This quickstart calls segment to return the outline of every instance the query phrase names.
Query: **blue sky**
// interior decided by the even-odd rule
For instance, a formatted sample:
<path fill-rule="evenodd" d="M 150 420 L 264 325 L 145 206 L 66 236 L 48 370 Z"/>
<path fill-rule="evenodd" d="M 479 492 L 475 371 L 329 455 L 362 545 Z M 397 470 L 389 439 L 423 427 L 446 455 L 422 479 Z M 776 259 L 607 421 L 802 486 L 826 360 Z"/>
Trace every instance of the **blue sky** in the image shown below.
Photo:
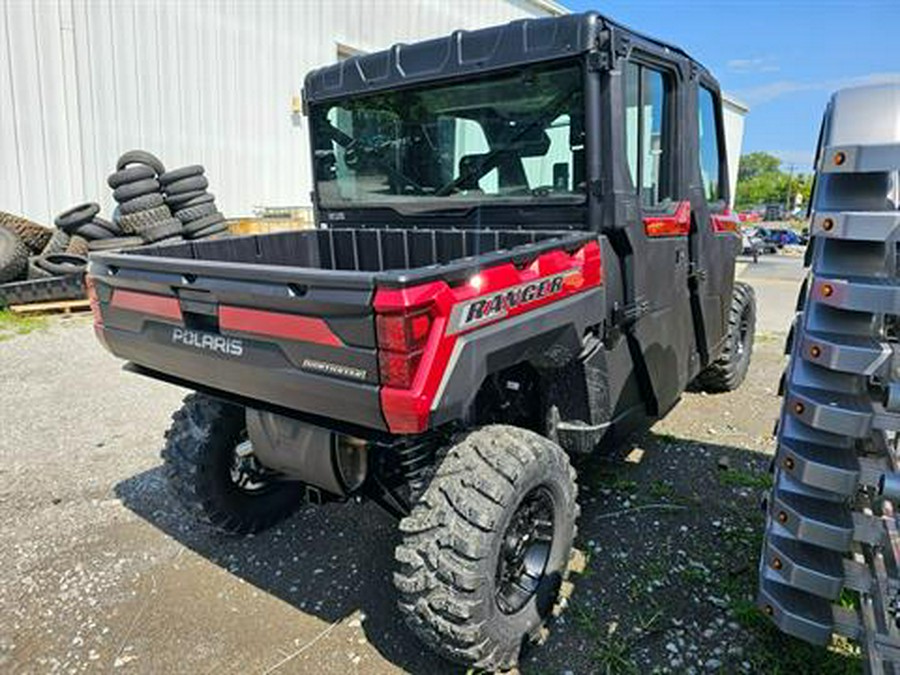
<path fill-rule="evenodd" d="M 573 11 L 595 9 L 636 30 L 681 46 L 714 73 L 725 90 L 751 106 L 746 122 L 743 152 L 768 151 L 781 157 L 785 165 L 794 164 L 797 171 L 810 172 L 821 115 L 830 93 L 840 87 L 873 82 L 900 82 L 900 0 L 595 0 L 563 0 L 563 4 Z"/>

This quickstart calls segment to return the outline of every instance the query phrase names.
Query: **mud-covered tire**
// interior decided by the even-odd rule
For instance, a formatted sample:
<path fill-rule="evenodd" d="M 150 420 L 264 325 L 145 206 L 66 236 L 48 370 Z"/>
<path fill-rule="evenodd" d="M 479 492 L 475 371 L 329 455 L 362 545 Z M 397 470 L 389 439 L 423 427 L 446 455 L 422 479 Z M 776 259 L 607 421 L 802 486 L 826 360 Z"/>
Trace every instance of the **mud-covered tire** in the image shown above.
<path fill-rule="evenodd" d="M 40 253 L 46 245 L 55 230 L 48 228 L 24 218 L 8 213 L 0 211 L 0 226 L 4 227 L 14 232 L 30 250 L 33 253 Z"/>
<path fill-rule="evenodd" d="M 187 396 L 182 406 L 173 416 L 173 422 L 166 434 L 166 444 L 161 454 L 164 464 L 164 472 L 171 490 L 186 509 L 200 521 L 222 532 L 230 534 L 244 534 L 262 531 L 289 516 L 302 505 L 302 494 L 297 483 L 272 482 L 263 493 L 249 494 L 234 483 L 230 475 L 234 450 L 245 434 L 246 425 L 244 408 L 195 393 Z"/>
<path fill-rule="evenodd" d="M 540 640 L 566 576 L 579 512 L 575 474 L 564 451 L 558 445 L 530 431 L 503 425 L 489 425 L 463 435 L 440 457 L 430 485 L 400 525 L 402 539 L 394 554 L 399 567 L 393 578 L 399 597 L 399 608 L 408 626 L 422 641 L 447 659 L 484 671 L 515 668 L 524 642 Z M 549 551 L 537 589 L 516 612 L 504 612 L 498 599 L 498 575 L 501 552 L 508 538 L 507 528 L 522 505 L 539 492 L 551 495 L 553 528 Z"/>
<path fill-rule="evenodd" d="M 722 393 L 736 390 L 745 379 L 751 360 L 756 320 L 756 307 L 755 294 L 752 286 L 742 282 L 735 282 L 728 320 L 728 332 L 724 349 L 719 358 L 700 373 L 692 384 L 691 389 L 713 393 Z"/>
<path fill-rule="evenodd" d="M 28 265 L 29 251 L 27 247 L 17 234 L 5 228 L 0 227 L 0 284 L 20 279 L 25 275 Z"/>

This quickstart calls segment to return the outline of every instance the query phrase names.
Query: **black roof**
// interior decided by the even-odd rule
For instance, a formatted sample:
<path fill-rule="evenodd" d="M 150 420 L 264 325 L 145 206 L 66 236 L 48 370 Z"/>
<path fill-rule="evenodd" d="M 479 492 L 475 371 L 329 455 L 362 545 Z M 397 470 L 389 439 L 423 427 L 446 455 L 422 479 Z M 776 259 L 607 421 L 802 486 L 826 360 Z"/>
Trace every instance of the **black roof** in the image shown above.
<path fill-rule="evenodd" d="M 526 19 L 474 31 L 458 30 L 447 36 L 411 44 L 397 44 L 383 51 L 355 56 L 341 62 L 311 71 L 306 77 L 304 95 L 308 102 L 332 99 L 350 95 L 395 88 L 421 82 L 467 75 L 543 61 L 555 60 L 583 53 L 596 46 L 602 31 L 611 30 L 634 45 L 644 44 L 667 52 L 674 58 L 700 66 L 682 49 L 643 35 L 592 11 L 555 17 Z"/>

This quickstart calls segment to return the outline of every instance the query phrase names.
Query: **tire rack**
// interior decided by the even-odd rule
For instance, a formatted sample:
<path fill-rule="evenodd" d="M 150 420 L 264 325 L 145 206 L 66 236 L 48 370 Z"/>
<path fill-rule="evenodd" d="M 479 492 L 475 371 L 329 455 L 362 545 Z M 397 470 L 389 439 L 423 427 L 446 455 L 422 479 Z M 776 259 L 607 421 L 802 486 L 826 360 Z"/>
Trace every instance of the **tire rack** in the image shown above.
<path fill-rule="evenodd" d="M 759 570 L 759 606 L 782 631 L 819 645 L 827 645 L 836 634 L 859 641 L 868 656 L 867 670 L 874 673 L 900 673 L 900 544 L 894 504 L 900 500 L 900 456 L 897 449 L 900 424 L 900 285 L 897 268 L 900 244 L 900 210 L 885 211 L 885 200 L 871 199 L 873 211 L 843 211 L 829 208 L 838 198 L 829 194 L 829 175 L 893 172 L 895 181 L 900 164 L 900 144 L 824 147 L 819 159 L 819 186 L 806 262 L 812 268 L 799 293 L 798 310 L 784 349 L 791 356 L 779 389 L 784 401 L 776 429 L 777 449 L 773 462 L 774 486 L 764 502 L 767 518 Z"/>

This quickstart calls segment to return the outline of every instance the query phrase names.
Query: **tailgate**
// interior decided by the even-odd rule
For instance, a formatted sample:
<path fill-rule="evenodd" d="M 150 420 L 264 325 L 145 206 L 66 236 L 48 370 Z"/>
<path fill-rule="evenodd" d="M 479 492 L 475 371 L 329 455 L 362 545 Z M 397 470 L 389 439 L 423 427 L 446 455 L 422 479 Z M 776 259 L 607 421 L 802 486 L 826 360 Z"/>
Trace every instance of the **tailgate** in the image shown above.
<path fill-rule="evenodd" d="M 381 430 L 386 429 L 379 402 L 377 353 L 372 304 L 374 281 L 369 273 L 345 272 L 134 255 L 104 254 L 92 256 L 88 279 L 92 297 L 99 310 L 97 334 L 113 354 L 140 366 L 196 385 L 291 409 Z"/>

